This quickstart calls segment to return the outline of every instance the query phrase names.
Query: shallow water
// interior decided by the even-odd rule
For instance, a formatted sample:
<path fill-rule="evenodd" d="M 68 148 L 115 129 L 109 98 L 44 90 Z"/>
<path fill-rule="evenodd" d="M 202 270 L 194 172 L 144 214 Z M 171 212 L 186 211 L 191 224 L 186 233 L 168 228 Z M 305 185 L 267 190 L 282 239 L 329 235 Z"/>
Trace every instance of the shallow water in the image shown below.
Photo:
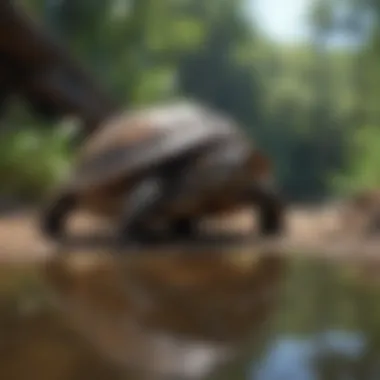
<path fill-rule="evenodd" d="M 318 259 L 297 257 L 287 258 L 270 255 L 256 255 L 252 252 L 224 249 L 222 255 L 207 247 L 202 255 L 193 256 L 179 252 L 175 255 L 112 256 L 110 252 L 64 252 L 40 264 L 0 264 L 0 379 L 24 380 L 129 379 L 253 379 L 257 380 L 380 379 L 379 288 L 374 264 L 364 266 Z"/>

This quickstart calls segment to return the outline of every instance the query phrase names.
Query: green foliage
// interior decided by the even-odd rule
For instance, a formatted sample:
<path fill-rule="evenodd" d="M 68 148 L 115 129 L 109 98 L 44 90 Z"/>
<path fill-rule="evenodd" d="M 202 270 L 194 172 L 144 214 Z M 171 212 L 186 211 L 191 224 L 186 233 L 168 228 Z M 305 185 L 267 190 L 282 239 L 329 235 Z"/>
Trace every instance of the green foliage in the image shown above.
<path fill-rule="evenodd" d="M 65 128 L 46 131 L 39 131 L 33 128 L 24 128 L 20 131 L 4 133 L 0 140 L 0 176 L 2 180 L 1 193 L 4 194 L 34 200 L 42 196 L 63 177 L 69 168 L 70 160 L 70 152 L 68 146 L 69 139 L 68 130 L 65 125 Z"/>
<path fill-rule="evenodd" d="M 335 188 L 340 192 L 345 192 L 347 193 L 361 190 L 368 188 L 380 186 L 380 171 L 378 165 L 380 161 L 380 151 L 378 148 L 380 145 L 380 128 L 377 126 L 367 126 L 356 130 L 352 134 L 352 140 L 350 148 L 347 152 L 347 169 L 340 175 L 333 178 L 332 183 Z"/>

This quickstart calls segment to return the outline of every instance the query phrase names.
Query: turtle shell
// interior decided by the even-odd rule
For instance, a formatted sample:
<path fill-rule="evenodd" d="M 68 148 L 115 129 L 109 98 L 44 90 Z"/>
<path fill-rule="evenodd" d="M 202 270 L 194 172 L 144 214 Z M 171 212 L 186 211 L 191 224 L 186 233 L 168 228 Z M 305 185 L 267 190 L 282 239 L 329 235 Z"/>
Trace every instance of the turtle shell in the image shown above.
<path fill-rule="evenodd" d="M 69 185 L 74 190 L 85 190 L 90 187 L 104 185 L 120 177 L 130 178 L 150 168 L 157 167 L 168 161 L 225 140 L 238 139 L 244 145 L 248 145 L 247 139 L 234 121 L 229 118 L 196 103 L 187 102 L 168 105 L 164 105 L 123 113 L 110 120 L 94 135 L 88 140 L 78 158 L 77 164 Z"/>

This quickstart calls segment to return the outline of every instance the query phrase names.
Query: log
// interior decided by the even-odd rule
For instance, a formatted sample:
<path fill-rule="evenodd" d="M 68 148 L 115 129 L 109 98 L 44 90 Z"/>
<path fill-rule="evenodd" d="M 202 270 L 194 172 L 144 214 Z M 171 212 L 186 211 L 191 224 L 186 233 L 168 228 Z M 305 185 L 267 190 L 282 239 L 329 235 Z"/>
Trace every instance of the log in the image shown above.
<path fill-rule="evenodd" d="M 29 17 L 20 7 L 15 5 L 13 1 L 5 0 L 0 3 L 0 63 L 8 81 L 0 82 L 7 92 L 20 95 L 31 104 L 35 111 L 47 116 L 78 116 L 89 133 L 93 130 L 105 119 L 115 112 L 118 107 L 113 99 L 79 63 L 75 61 L 63 44 L 50 36 L 47 30 L 41 27 Z"/>

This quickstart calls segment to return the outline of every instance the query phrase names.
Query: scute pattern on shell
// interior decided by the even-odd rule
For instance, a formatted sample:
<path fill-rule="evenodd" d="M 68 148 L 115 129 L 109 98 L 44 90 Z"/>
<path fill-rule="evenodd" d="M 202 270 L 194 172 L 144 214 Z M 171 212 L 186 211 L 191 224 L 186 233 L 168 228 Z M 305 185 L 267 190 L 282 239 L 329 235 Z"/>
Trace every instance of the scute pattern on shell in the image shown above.
<path fill-rule="evenodd" d="M 206 146 L 212 142 L 235 139 L 244 145 L 248 144 L 247 139 L 234 121 L 201 105 L 189 102 L 184 102 L 167 105 L 161 105 L 145 109 L 130 111 L 119 115 L 109 122 L 95 135 L 87 143 L 79 157 L 78 165 L 71 182 L 73 187 L 77 189 L 102 183 L 122 175 L 131 175 L 150 166 L 159 164 L 179 154 L 185 154 L 192 149 Z"/>

